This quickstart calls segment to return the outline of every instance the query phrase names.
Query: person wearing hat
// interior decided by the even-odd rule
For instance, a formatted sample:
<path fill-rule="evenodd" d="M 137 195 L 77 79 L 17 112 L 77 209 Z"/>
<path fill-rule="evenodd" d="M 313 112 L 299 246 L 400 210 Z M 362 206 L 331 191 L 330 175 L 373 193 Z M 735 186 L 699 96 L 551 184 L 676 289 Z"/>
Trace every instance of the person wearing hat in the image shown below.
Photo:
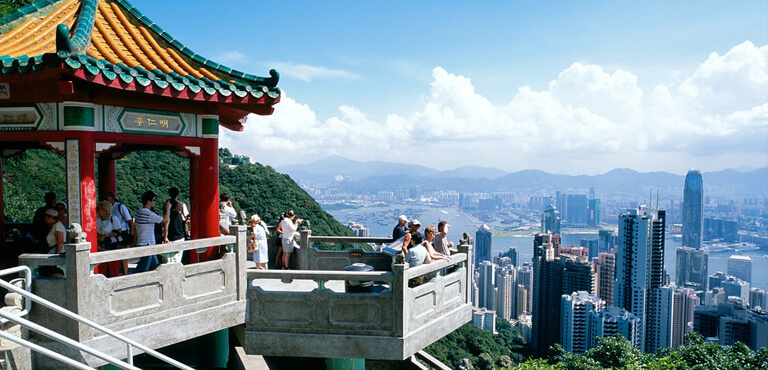
<path fill-rule="evenodd" d="M 438 232 L 433 241 L 433 246 L 436 252 L 446 255 L 450 255 L 450 249 L 453 248 L 453 242 L 450 242 L 447 238 L 447 233 L 451 225 L 444 221 L 440 221 L 438 224 Z"/>
<path fill-rule="evenodd" d="M 253 260 L 256 265 L 256 269 L 268 269 L 268 244 L 267 242 L 269 234 L 268 225 L 260 219 L 259 215 L 255 214 L 250 218 L 248 223 L 252 230 L 251 234 L 248 238 L 249 245 L 253 245 Z"/>
<path fill-rule="evenodd" d="M 405 226 L 408 221 L 408 220 L 405 215 L 400 215 L 398 220 L 398 224 L 394 227 L 392 234 L 393 240 L 397 240 L 401 238 L 405 235 Z"/>
<path fill-rule="evenodd" d="M 417 219 L 413 219 L 409 225 L 409 230 L 404 236 L 403 240 L 402 253 L 407 254 L 410 247 L 414 245 L 419 244 L 414 242 L 416 236 L 420 241 L 424 239 L 419 230 L 421 224 Z"/>
<path fill-rule="evenodd" d="M 160 216 L 152 211 L 153 207 L 156 205 L 157 195 L 152 191 L 147 191 L 141 196 L 142 206 L 137 212 L 134 218 L 135 222 L 135 238 L 137 247 L 152 245 L 156 245 L 154 232 L 155 224 L 168 223 L 168 216 Z M 140 258 L 134 271 L 134 273 L 150 271 L 155 269 L 159 264 L 156 254 Z"/>
<path fill-rule="evenodd" d="M 49 248 L 49 254 L 59 254 L 63 252 L 63 246 L 65 239 L 65 229 L 62 223 L 58 219 L 60 214 L 53 208 L 47 208 L 43 214 L 44 222 L 50 229 L 45 239 L 45 242 Z M 40 276 L 63 278 L 64 276 L 63 270 L 55 266 L 41 266 L 38 271 Z"/>

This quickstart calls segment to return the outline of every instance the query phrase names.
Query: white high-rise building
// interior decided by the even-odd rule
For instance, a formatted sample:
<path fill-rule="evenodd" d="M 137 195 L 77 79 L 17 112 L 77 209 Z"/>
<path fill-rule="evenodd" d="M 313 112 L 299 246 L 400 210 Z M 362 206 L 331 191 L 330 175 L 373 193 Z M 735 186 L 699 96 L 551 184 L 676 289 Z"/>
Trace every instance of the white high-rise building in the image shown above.
<path fill-rule="evenodd" d="M 759 307 L 764 311 L 768 311 L 768 291 L 760 289 L 755 287 L 750 290 L 749 299 L 749 303 L 751 308 Z"/>
<path fill-rule="evenodd" d="M 496 274 L 496 267 L 491 261 L 482 261 L 478 266 L 479 272 L 477 306 L 479 308 L 485 308 L 489 310 L 495 310 L 496 306 L 495 282 Z"/>
<path fill-rule="evenodd" d="M 560 343 L 566 351 L 574 353 L 585 353 L 591 346 L 590 327 L 591 319 L 591 315 L 601 310 L 605 307 L 605 301 L 594 295 L 585 291 L 579 291 L 568 295 L 562 295 L 562 303 L 560 339 Z"/>
<path fill-rule="evenodd" d="M 658 301 L 659 295 L 655 290 L 661 287 L 663 282 L 664 266 L 665 211 L 639 207 L 619 216 L 619 236 L 617 240 L 616 269 L 616 280 L 614 288 L 614 305 L 627 310 L 643 320 L 641 340 L 643 349 L 647 352 L 654 352 L 658 349 L 659 335 L 656 330 L 659 326 L 658 322 L 661 318 L 661 306 Z"/>
<path fill-rule="evenodd" d="M 727 278 L 721 282 L 721 286 L 724 290 L 726 302 L 730 297 L 739 297 L 745 304 L 749 304 L 750 294 L 750 283 L 736 277 L 732 276 Z"/>
<path fill-rule="evenodd" d="M 630 312 L 614 306 L 610 306 L 598 312 L 592 314 L 590 318 L 591 321 L 590 326 L 590 348 L 595 348 L 598 344 L 598 338 L 619 335 L 624 336 L 634 347 L 640 347 L 640 341 L 642 320 Z"/>
<path fill-rule="evenodd" d="M 516 319 L 518 314 L 516 302 L 517 294 L 517 289 L 516 269 L 511 266 L 500 269 L 496 279 L 497 294 L 496 303 L 496 310 L 498 316 L 507 320 Z"/>
<path fill-rule="evenodd" d="M 752 283 L 752 260 L 749 256 L 743 255 L 733 255 L 729 257 L 727 265 L 727 274 L 734 276 L 746 282 Z"/>
<path fill-rule="evenodd" d="M 675 348 L 683 344 L 685 333 L 692 330 L 694 308 L 700 305 L 700 299 L 696 294 L 694 290 L 689 288 L 680 288 L 673 285 L 656 289 L 655 291 L 658 296 L 660 319 L 654 322 L 656 326 L 653 331 L 656 333 L 655 342 L 655 347 L 660 348 L 665 348 L 670 347 Z"/>
<path fill-rule="evenodd" d="M 496 312 L 492 310 L 481 309 L 473 310 L 472 321 L 473 325 L 483 330 L 488 331 L 494 334 L 497 334 L 496 325 Z"/>

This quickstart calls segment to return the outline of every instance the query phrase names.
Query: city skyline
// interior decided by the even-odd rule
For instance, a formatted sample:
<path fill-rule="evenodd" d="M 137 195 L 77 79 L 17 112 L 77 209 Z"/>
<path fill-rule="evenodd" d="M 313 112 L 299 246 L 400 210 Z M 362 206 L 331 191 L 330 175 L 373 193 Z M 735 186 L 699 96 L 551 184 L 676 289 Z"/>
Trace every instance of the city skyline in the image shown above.
<path fill-rule="evenodd" d="M 181 21 L 199 14 L 207 3 L 188 1 L 171 15 L 163 10 L 169 4 L 137 0 L 136 5 L 174 36 L 188 41 L 191 47 L 234 68 L 246 70 L 277 68 L 282 74 L 283 99 L 271 117 L 250 117 L 243 134 L 222 132 L 222 144 L 266 164 L 277 166 L 335 154 L 363 160 L 389 160 L 430 165 L 441 170 L 464 165 L 489 165 L 510 171 L 532 168 L 561 173 L 594 174 L 617 168 L 680 173 L 693 166 L 707 172 L 733 166 L 761 166 L 768 162 L 768 124 L 768 34 L 768 3 L 619 3 L 539 4 L 499 3 L 481 7 L 466 7 L 457 2 L 412 4 L 286 3 L 237 3 L 243 11 L 225 19 L 211 19 L 209 25 L 234 30 L 227 40 L 213 39 L 205 29 Z M 254 24 L 252 14 L 263 14 L 277 30 L 265 37 L 252 37 L 242 30 Z M 458 148 L 473 147 L 471 154 Z"/>

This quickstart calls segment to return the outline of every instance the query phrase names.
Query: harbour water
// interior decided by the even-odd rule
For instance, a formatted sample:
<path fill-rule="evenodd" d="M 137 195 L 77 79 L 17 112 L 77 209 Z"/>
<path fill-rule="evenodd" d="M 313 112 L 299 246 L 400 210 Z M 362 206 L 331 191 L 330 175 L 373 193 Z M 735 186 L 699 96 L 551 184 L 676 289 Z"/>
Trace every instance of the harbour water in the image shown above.
<path fill-rule="evenodd" d="M 403 213 L 410 219 L 417 218 L 424 227 L 436 224 L 443 219 L 453 226 L 449 229 L 449 238 L 457 243 L 464 231 L 473 237 L 477 228 L 482 224 L 457 208 L 449 207 L 437 207 L 421 205 L 398 205 L 369 207 L 347 210 L 335 210 L 329 211 L 336 219 L 343 223 L 353 221 L 361 223 L 370 230 L 370 235 L 374 237 L 383 237 L 390 236 L 398 216 Z M 492 239 L 492 251 L 494 255 L 507 250 L 511 247 L 516 247 L 520 254 L 520 263 L 532 260 L 533 240 L 532 236 L 501 237 L 494 235 Z M 752 257 L 753 262 L 752 273 L 752 286 L 762 289 L 768 289 L 768 258 L 763 258 L 768 254 L 767 250 L 754 250 L 738 253 Z M 674 283 L 676 266 L 676 248 L 681 246 L 681 242 L 668 238 L 665 244 L 665 269 Z M 718 271 L 727 271 L 727 261 L 730 255 L 737 252 L 723 252 L 721 253 L 710 253 L 708 270 L 710 275 Z M 566 246 L 572 244 L 578 246 L 581 239 L 597 239 L 597 233 L 566 233 L 562 235 L 562 243 Z M 502 227 L 500 222 L 492 222 L 488 225 L 492 227 Z"/>

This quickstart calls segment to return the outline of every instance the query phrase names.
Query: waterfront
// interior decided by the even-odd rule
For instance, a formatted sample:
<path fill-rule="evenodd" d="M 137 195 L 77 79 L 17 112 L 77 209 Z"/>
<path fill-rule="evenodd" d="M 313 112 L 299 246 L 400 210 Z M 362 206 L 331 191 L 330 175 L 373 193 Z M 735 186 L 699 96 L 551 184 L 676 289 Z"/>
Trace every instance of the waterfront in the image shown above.
<path fill-rule="evenodd" d="M 390 206 L 381 206 L 369 207 L 346 210 L 333 210 L 329 211 L 339 222 L 355 221 L 361 223 L 370 230 L 370 235 L 374 237 L 383 237 L 390 236 L 398 215 L 404 214 L 410 219 L 417 218 L 423 226 L 436 225 L 441 220 L 445 220 L 452 225 L 448 237 L 457 243 L 464 231 L 474 237 L 475 229 L 482 224 L 454 207 L 395 204 Z M 498 237 L 494 235 L 492 239 L 492 250 L 493 256 L 512 247 L 516 247 L 520 253 L 520 263 L 531 260 L 533 247 L 532 236 Z M 768 259 L 763 257 L 768 255 L 768 251 L 762 250 L 755 250 L 738 253 L 752 257 L 753 263 L 752 286 L 762 289 L 768 289 Z M 676 248 L 681 246 L 681 242 L 667 237 L 665 247 L 665 269 L 674 283 L 676 267 Z M 727 258 L 737 252 L 723 252 L 719 253 L 710 253 L 708 270 L 710 275 L 718 271 L 727 271 Z M 593 232 L 586 233 L 565 233 L 561 236 L 564 247 L 573 244 L 578 246 L 581 239 L 597 239 L 597 234 Z M 501 220 L 489 223 L 491 227 L 502 227 Z"/>

